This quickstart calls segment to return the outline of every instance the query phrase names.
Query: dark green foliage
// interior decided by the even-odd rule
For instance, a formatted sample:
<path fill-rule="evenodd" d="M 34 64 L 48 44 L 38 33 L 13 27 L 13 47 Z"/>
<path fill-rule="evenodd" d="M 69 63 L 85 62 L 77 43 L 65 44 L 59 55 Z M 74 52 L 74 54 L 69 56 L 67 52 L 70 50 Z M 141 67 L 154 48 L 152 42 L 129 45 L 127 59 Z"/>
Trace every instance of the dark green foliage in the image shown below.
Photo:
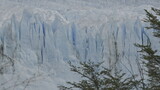
<path fill-rule="evenodd" d="M 150 45 L 142 45 L 136 44 L 136 46 L 141 48 L 141 51 L 138 51 L 142 53 L 143 64 L 144 64 L 147 69 L 148 70 L 144 70 L 147 72 L 147 76 L 149 77 L 148 81 L 149 81 L 148 85 L 146 82 L 146 88 L 153 90 L 159 90 L 160 88 L 160 56 L 158 55 L 156 55 L 157 50 L 153 50 Z"/>
<path fill-rule="evenodd" d="M 132 89 L 137 88 L 137 87 L 140 82 L 141 81 L 135 80 L 135 76 L 129 77 L 125 77 L 125 73 L 122 73 L 122 71 L 115 71 L 115 73 L 111 73 L 111 70 L 110 70 L 106 68 L 103 68 L 105 69 L 101 72 L 102 74 L 103 76 L 104 74 L 104 79 L 103 80 L 104 84 L 104 88 L 99 90 L 128 90 Z"/>
<path fill-rule="evenodd" d="M 152 43 L 147 44 L 149 45 L 144 45 L 136 44 L 134 45 L 140 48 L 142 49 L 138 52 L 141 52 L 142 57 L 143 61 L 143 63 L 147 69 L 148 70 L 145 70 L 147 73 L 148 78 L 149 76 L 148 81 L 150 83 L 145 83 L 145 89 L 150 90 L 160 90 L 160 55 L 157 54 L 158 50 L 153 50 L 151 46 Z M 155 14 L 150 13 L 149 11 L 145 10 L 146 12 L 146 19 L 143 21 L 150 23 L 150 26 L 145 28 L 149 29 L 154 29 L 155 31 L 153 32 L 154 36 L 160 38 L 160 19 L 159 21 L 158 16 L 160 16 L 160 11 L 159 9 L 151 8 L 154 13 Z"/>
<path fill-rule="evenodd" d="M 144 19 L 144 22 L 148 22 L 150 25 L 149 27 L 146 27 L 147 29 L 155 29 L 154 34 L 155 37 L 159 37 L 160 38 L 160 22 L 158 18 L 160 16 L 160 10 L 159 9 L 151 8 L 154 13 L 154 14 L 151 13 L 148 11 L 147 10 L 144 11 L 146 12 L 146 16 L 147 18 Z M 155 15 L 154 15 L 155 14 Z"/>
<path fill-rule="evenodd" d="M 96 63 L 89 61 L 87 62 L 80 62 L 80 67 L 75 66 L 70 63 L 69 64 L 71 68 L 71 72 L 72 71 L 79 74 L 82 78 L 82 80 L 78 82 L 67 82 L 67 84 L 71 85 L 71 87 L 59 86 L 60 90 L 72 90 L 76 88 L 80 89 L 81 90 L 128 90 L 136 88 L 140 81 L 137 80 L 136 81 L 134 76 L 127 78 L 125 78 L 125 73 L 123 73 L 120 71 L 115 71 L 115 73 L 111 72 L 113 71 L 101 66 L 102 63 Z"/>

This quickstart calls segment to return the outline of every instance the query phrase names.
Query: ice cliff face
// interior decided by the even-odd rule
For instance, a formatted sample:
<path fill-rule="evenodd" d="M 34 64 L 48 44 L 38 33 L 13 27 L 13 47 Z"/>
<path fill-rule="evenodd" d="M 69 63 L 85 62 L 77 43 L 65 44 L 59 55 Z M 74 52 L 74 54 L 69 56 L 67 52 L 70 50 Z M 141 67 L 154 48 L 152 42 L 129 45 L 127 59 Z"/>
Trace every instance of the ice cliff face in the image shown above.
<path fill-rule="evenodd" d="M 105 61 L 106 66 L 113 68 L 117 62 L 118 67 L 129 73 L 133 72 L 138 74 L 136 63 L 136 58 L 138 57 L 137 50 L 133 43 L 148 43 L 145 41 L 149 40 L 149 37 L 152 37 L 151 33 L 146 32 L 145 27 L 146 26 L 142 21 L 145 15 L 143 9 L 147 9 L 151 7 L 152 4 L 159 2 L 155 0 L 152 2 L 148 1 L 144 2 L 144 0 L 136 2 L 136 0 L 119 0 L 118 3 L 122 3 L 122 2 L 130 4 L 133 2 L 138 3 L 144 3 L 136 7 L 132 6 L 124 6 L 119 8 L 115 7 L 106 8 L 99 8 L 104 1 L 107 7 L 107 3 L 113 3 L 108 0 L 96 1 L 91 2 L 91 0 L 84 1 L 84 0 L 79 1 L 75 0 L 68 1 L 66 0 L 51 0 L 45 1 L 37 0 L 37 3 L 30 0 L 25 1 L 21 0 L 7 0 L 9 1 L 2 0 L 0 8 L 0 45 L 3 49 L 0 50 L 5 56 L 0 60 L 3 62 L 9 58 L 13 59 L 15 63 L 9 67 L 7 67 L 3 76 L 0 76 L 2 79 L 2 83 L 6 82 L 9 78 L 14 80 L 10 84 L 5 85 L 1 88 L 6 88 L 11 86 L 15 84 L 16 80 L 19 80 L 18 75 L 22 78 L 27 78 L 35 74 L 43 73 L 42 77 L 45 77 L 45 80 L 39 82 L 39 81 L 28 86 L 29 90 L 36 90 L 34 89 L 43 90 L 45 89 L 50 90 L 56 89 L 57 84 L 63 83 L 66 80 L 72 79 L 74 76 L 69 71 L 67 63 L 69 60 L 76 64 L 76 62 L 89 60 L 96 61 Z M 17 88 L 17 90 L 22 90 L 23 85 Z M 70 6 L 73 2 L 74 6 Z M 22 81 L 24 79 L 19 79 Z M 76 4 L 80 3 L 80 5 Z M 69 5 L 65 4 L 68 3 Z"/>

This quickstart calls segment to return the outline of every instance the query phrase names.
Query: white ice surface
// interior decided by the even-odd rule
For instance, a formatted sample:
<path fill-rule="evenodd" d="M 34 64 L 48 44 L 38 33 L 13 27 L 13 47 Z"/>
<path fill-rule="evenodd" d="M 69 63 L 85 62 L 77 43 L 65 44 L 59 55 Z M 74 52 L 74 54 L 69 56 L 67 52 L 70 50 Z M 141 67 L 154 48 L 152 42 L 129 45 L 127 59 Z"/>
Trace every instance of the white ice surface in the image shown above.
<path fill-rule="evenodd" d="M 80 79 L 76 74 L 69 71 L 68 61 L 71 61 L 75 64 L 80 61 L 90 60 L 95 61 L 105 61 L 106 66 L 114 67 L 114 63 L 116 62 L 115 53 L 115 49 L 114 42 L 117 41 L 118 48 L 118 52 L 120 56 L 120 60 L 118 62 L 118 67 L 122 69 L 129 74 L 132 72 L 139 74 L 137 70 L 136 61 L 136 57 L 138 57 L 137 51 L 138 49 L 132 44 L 137 43 L 142 43 L 142 39 L 144 44 L 149 36 L 153 43 L 157 38 L 153 38 L 151 33 L 144 28 L 147 24 L 142 21 L 145 16 L 144 8 L 150 10 L 150 7 L 158 7 L 160 4 L 160 0 L 0 0 L 0 44 L 4 46 L 4 54 L 9 57 L 13 59 L 15 63 L 13 67 L 12 66 L 7 66 L 4 71 L 4 75 L 0 75 L 0 90 L 7 88 L 10 90 L 22 90 L 26 87 L 26 83 L 18 85 L 16 84 L 22 82 L 27 79 L 37 75 L 34 81 L 30 82 L 26 89 L 27 90 L 58 90 L 57 86 L 64 83 L 69 80 L 76 80 Z M 2 62 L 8 61 L 7 57 L 1 58 Z M 17 85 L 17 87 L 13 86 Z"/>

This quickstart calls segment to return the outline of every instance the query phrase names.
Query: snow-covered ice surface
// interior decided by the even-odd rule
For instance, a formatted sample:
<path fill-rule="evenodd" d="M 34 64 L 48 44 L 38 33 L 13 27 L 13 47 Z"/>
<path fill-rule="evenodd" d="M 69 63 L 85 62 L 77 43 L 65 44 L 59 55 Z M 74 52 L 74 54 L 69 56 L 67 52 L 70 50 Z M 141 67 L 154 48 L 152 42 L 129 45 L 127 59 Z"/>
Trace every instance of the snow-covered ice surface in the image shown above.
<path fill-rule="evenodd" d="M 144 9 L 150 9 L 150 7 L 158 7 L 160 4 L 160 0 L 0 0 L 0 47 L 4 47 L 0 51 L 3 55 L 0 60 L 2 61 L 1 65 L 7 63 L 7 66 L 1 70 L 4 74 L 0 74 L 0 90 L 25 90 L 58 90 L 57 85 L 63 84 L 69 80 L 77 80 L 77 75 L 69 71 L 68 61 L 71 61 L 76 64 L 77 62 L 82 61 L 90 60 L 95 61 L 105 61 L 104 65 L 114 68 L 116 62 L 117 66 L 125 72 L 129 73 L 139 74 L 136 59 L 138 57 L 137 50 L 138 50 L 134 45 L 134 43 L 146 43 L 149 37 L 153 43 L 157 40 L 151 36 L 153 35 L 144 28 L 147 24 L 142 21 L 145 16 Z M 120 59 L 117 61 L 115 57 L 116 53 L 116 47 Z M 14 63 L 9 64 L 6 62 L 10 62 L 13 61 Z M 114 42 L 117 42 L 117 47 L 115 46 Z"/>

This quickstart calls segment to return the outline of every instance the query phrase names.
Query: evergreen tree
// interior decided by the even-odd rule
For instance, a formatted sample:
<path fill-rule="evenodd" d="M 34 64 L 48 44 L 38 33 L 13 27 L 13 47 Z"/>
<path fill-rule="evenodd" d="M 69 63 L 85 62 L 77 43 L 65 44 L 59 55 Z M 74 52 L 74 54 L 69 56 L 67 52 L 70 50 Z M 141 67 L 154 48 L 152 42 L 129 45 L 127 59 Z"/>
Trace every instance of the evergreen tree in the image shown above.
<path fill-rule="evenodd" d="M 123 72 L 117 70 L 115 73 L 111 72 L 113 71 L 102 66 L 102 63 L 96 63 L 89 61 L 87 62 L 80 62 L 80 67 L 75 66 L 70 63 L 69 64 L 71 68 L 71 72 L 72 71 L 79 74 L 82 78 L 83 79 L 78 82 L 67 82 L 67 84 L 71 85 L 71 87 L 61 86 L 59 86 L 59 89 L 62 90 L 72 90 L 76 88 L 82 90 L 128 90 L 136 88 L 136 87 L 140 82 L 134 79 L 135 78 L 134 76 L 126 78 L 125 77 L 125 73 L 121 73 Z"/>
<path fill-rule="evenodd" d="M 148 42 L 148 44 L 144 45 L 136 44 L 137 47 L 141 48 L 140 52 L 142 53 L 143 64 L 144 64 L 147 69 L 148 70 L 144 70 L 147 72 L 148 79 L 147 79 L 149 83 L 145 83 L 145 87 L 144 85 L 143 89 L 152 90 L 160 90 L 160 55 L 158 55 L 158 50 L 153 50 L 152 48 L 152 44 L 154 43 Z M 160 20 L 158 19 L 160 15 L 160 11 L 159 9 L 151 8 L 151 10 L 155 13 L 148 12 L 150 11 L 145 10 L 146 14 L 146 19 L 145 17 L 144 22 L 146 22 L 150 24 L 150 26 L 145 28 L 150 29 L 154 29 L 154 32 L 153 33 L 155 37 L 160 38 Z"/>

